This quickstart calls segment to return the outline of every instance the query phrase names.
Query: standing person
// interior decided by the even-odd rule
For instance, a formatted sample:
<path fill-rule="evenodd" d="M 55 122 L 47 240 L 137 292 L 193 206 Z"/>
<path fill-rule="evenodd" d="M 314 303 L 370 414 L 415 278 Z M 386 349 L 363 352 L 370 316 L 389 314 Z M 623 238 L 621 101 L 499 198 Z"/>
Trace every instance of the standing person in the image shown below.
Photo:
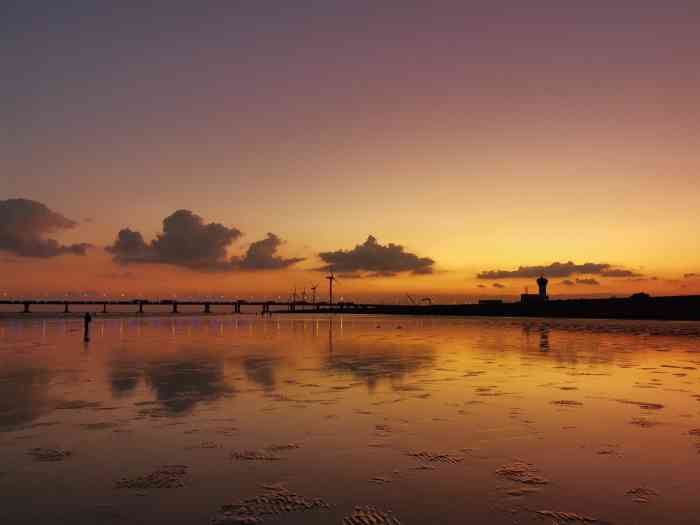
<path fill-rule="evenodd" d="M 87 342 L 90 340 L 89 333 L 89 326 L 92 320 L 92 315 L 88 312 L 86 312 L 84 318 L 84 341 Z"/>

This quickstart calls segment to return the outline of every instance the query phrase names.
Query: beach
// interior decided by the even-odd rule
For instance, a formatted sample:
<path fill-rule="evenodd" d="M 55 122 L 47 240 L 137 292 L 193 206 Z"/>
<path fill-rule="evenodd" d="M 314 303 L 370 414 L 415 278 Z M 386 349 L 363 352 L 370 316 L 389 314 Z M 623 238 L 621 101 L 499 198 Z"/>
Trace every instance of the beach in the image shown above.
<path fill-rule="evenodd" d="M 482 523 L 498 524 L 559 523 L 697 524 L 700 467 L 700 323 L 689 322 L 296 315 L 262 319 L 253 315 L 169 316 L 95 316 L 90 342 L 82 341 L 82 320 L 74 317 L 18 317 L 0 319 L 0 518 L 3 523 L 283 523 L 287 524 Z"/>

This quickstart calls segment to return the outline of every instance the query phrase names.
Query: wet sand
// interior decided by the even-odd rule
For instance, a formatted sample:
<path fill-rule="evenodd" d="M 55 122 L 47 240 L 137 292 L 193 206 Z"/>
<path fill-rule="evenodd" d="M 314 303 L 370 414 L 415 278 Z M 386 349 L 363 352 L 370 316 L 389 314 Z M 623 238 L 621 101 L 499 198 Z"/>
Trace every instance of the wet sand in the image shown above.
<path fill-rule="evenodd" d="M 2 318 L 0 327 L 0 523 L 347 524 L 554 524 L 611 523 L 622 524 L 698 524 L 700 515 L 700 323 L 572 320 L 282 316 L 264 320 L 251 316 L 122 317 L 113 315 L 92 322 L 92 341 L 84 343 L 79 318 Z"/>

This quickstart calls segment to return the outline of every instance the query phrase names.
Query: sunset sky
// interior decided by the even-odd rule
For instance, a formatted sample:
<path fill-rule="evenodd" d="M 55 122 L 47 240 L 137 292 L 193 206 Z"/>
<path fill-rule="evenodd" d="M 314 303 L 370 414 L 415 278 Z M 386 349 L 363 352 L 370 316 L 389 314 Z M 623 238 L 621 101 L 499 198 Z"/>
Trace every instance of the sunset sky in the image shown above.
<path fill-rule="evenodd" d="M 540 270 L 550 277 L 551 295 L 625 295 L 642 290 L 656 295 L 700 293 L 700 3 L 696 1 L 418 1 L 196 2 L 176 0 L 132 3 L 136 8 L 95 1 L 53 2 L 27 1 L 2 6 L 0 185 L 0 295 L 17 296 L 79 292 L 155 296 L 198 294 L 274 297 L 320 282 L 330 266 L 341 275 L 337 294 L 348 299 L 430 296 L 448 301 L 520 294 Z"/>

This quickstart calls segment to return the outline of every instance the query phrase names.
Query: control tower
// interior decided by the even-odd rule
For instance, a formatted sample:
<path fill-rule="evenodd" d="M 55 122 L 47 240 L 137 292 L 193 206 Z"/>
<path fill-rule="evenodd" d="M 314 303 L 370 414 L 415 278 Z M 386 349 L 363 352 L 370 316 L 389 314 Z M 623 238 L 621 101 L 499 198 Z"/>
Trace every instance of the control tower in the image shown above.
<path fill-rule="evenodd" d="M 548 281 L 544 276 L 540 276 L 536 281 L 539 289 L 539 293 L 535 294 L 525 293 L 521 295 L 521 303 L 535 304 L 539 304 L 548 301 L 547 289 Z"/>
<path fill-rule="evenodd" d="M 542 275 L 536 280 L 539 290 L 539 295 L 540 299 L 544 301 L 548 300 L 547 291 L 548 279 L 547 279 Z"/>

